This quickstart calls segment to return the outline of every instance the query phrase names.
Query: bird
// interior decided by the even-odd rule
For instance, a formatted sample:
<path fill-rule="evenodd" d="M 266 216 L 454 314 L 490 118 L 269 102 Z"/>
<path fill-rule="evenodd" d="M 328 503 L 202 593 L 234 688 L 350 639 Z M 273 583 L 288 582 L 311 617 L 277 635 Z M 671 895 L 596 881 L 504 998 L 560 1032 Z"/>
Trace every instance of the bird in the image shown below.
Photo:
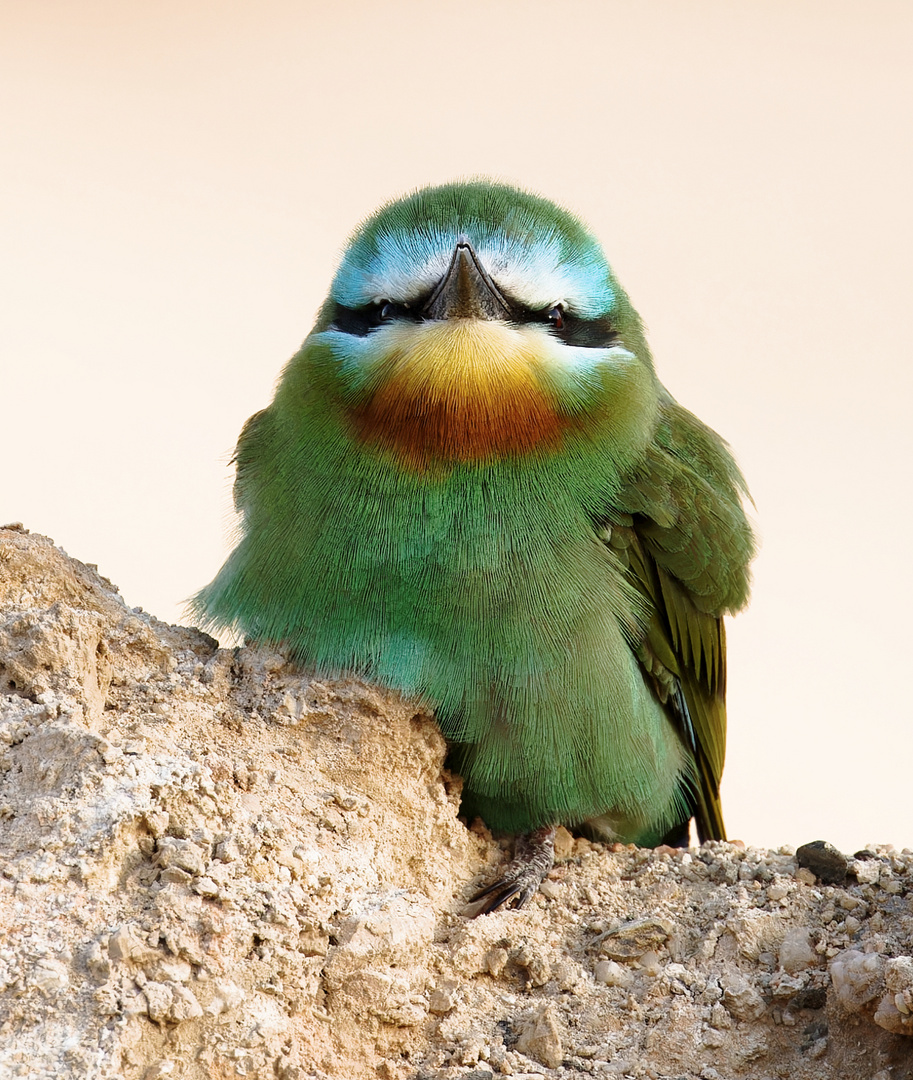
<path fill-rule="evenodd" d="M 235 628 L 250 640 L 280 646 L 297 666 L 324 677 L 358 677 L 428 702 L 448 744 L 448 765 L 463 778 L 461 813 L 516 841 L 516 854 L 498 879 L 472 897 L 480 913 L 525 905 L 554 865 L 554 836 L 559 825 L 606 842 L 687 846 L 692 818 L 700 841 L 726 838 L 719 792 L 726 738 L 724 617 L 747 604 L 755 539 L 745 508 L 749 490 L 726 442 L 676 401 L 658 379 L 642 323 L 595 237 L 574 214 L 532 191 L 482 178 L 421 188 L 382 206 L 352 234 L 311 332 L 283 370 L 270 406 L 249 418 L 236 445 L 234 499 L 240 515 L 240 540 L 215 578 L 191 602 L 203 626 Z"/>

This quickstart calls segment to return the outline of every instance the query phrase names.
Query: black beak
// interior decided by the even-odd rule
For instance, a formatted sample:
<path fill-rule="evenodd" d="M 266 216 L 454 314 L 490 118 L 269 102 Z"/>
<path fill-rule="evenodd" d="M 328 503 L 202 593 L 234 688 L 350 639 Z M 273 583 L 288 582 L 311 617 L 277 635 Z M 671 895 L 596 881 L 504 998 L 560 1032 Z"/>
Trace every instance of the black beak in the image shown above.
<path fill-rule="evenodd" d="M 470 318 L 490 320 L 506 320 L 511 318 L 512 314 L 510 305 L 481 264 L 471 244 L 465 236 L 460 236 L 446 273 L 437 285 L 423 308 L 422 314 L 425 319 L 440 320 L 455 318 Z"/>

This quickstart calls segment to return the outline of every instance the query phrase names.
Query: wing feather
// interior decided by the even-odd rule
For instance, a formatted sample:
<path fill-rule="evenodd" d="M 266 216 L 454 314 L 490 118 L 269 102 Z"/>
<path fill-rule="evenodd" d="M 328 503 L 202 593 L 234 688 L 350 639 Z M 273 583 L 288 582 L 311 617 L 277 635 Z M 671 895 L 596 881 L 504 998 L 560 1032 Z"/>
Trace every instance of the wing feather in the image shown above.
<path fill-rule="evenodd" d="M 726 838 L 718 789 L 724 766 L 726 734 L 726 648 L 723 615 L 743 607 L 749 588 L 748 566 L 754 551 L 754 539 L 741 502 L 748 490 L 724 442 L 691 414 L 669 399 L 664 404 L 656 441 L 641 466 L 629 480 L 602 524 L 609 544 L 627 566 L 630 578 L 651 607 L 652 615 L 637 654 L 649 682 L 678 727 L 695 760 L 693 803 L 699 838 Z"/>

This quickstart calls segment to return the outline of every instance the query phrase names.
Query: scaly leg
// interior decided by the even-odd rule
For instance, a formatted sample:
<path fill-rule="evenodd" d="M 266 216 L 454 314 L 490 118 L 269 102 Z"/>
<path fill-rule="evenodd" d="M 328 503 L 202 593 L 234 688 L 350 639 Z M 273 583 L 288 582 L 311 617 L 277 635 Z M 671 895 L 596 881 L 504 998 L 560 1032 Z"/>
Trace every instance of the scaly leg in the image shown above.
<path fill-rule="evenodd" d="M 547 826 L 517 838 L 514 857 L 500 878 L 474 895 L 470 901 L 471 905 L 485 901 L 473 917 L 490 913 L 506 905 L 518 910 L 530 899 L 553 866 L 554 860 L 554 842 L 556 830 L 554 826 Z"/>

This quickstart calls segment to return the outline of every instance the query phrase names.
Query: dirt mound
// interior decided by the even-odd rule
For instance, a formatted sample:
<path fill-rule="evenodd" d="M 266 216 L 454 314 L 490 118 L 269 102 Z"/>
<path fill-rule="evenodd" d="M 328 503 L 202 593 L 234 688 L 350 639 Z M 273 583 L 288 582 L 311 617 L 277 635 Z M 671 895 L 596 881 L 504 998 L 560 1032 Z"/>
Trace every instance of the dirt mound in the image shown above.
<path fill-rule="evenodd" d="M 311 680 L 265 649 L 220 650 L 212 638 L 127 609 L 110 581 L 19 526 L 0 533 L 0 1076 L 41 1078 L 281 1078 L 424 1078 L 509 1076 L 699 1078 L 908 1078 L 913 1070 L 913 852 L 880 849 L 806 868 L 788 847 L 775 852 L 722 843 L 685 851 L 612 850 L 559 832 L 559 864 L 527 909 L 468 920 L 465 900 L 505 854 L 483 828 L 468 829 L 459 818 L 459 781 L 443 769 L 445 746 L 431 716 L 416 704 L 360 683 Z"/>

